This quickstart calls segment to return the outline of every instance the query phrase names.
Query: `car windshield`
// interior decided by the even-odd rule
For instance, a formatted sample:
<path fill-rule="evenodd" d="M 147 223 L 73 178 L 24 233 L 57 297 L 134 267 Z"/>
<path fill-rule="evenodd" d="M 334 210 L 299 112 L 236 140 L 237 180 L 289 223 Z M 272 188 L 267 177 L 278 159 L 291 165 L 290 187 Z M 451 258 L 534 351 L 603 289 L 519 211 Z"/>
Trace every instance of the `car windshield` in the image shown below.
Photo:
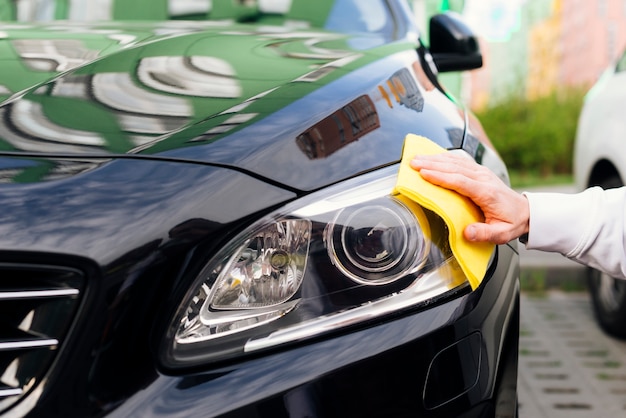
<path fill-rule="evenodd" d="M 342 32 L 362 32 L 384 34 L 386 38 L 390 38 L 393 31 L 393 21 L 386 2 L 382 0 L 314 0 L 135 0 L 0 0 L 0 19 L 4 21 L 19 21 L 24 22 L 62 20 L 80 21 L 123 20 L 213 20 L 230 19 L 263 23 L 289 23 L 306 27 L 325 28 Z"/>

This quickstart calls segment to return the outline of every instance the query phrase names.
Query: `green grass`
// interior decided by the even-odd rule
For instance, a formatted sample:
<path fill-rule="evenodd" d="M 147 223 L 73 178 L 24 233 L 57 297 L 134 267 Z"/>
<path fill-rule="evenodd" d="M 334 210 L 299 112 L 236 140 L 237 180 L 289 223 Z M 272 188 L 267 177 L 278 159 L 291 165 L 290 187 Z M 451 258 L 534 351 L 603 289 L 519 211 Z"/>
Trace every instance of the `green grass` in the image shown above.
<path fill-rule="evenodd" d="M 535 268 L 522 268 L 520 272 L 520 287 L 523 292 L 536 298 L 545 298 L 550 290 L 559 290 L 563 292 L 583 292 L 587 290 L 586 282 L 579 276 L 574 277 L 571 272 L 566 270 L 562 271 L 557 269 Z"/>
<path fill-rule="evenodd" d="M 537 269 L 530 270 L 526 270 L 521 272 L 520 277 L 520 286 L 522 291 L 529 293 L 535 296 L 544 296 L 547 289 L 546 284 L 546 274 L 545 270 Z"/>

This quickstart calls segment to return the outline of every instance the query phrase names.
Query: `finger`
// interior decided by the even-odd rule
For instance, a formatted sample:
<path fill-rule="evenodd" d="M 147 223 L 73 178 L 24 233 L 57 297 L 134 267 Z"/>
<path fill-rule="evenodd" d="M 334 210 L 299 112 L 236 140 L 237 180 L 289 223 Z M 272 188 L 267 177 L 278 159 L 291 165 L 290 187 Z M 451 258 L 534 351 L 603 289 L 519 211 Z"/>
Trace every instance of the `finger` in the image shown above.
<path fill-rule="evenodd" d="M 450 161 L 463 161 L 472 163 L 475 161 L 467 153 L 463 152 L 440 152 L 442 153 L 428 154 L 416 154 L 415 157 L 427 161 L 439 162 Z"/>
<path fill-rule="evenodd" d="M 475 196 L 477 191 L 481 190 L 477 181 L 474 180 L 461 173 L 453 172 L 444 172 L 428 169 L 420 169 L 420 174 L 425 180 L 439 186 L 453 190 L 463 195 L 471 198 Z"/>
<path fill-rule="evenodd" d="M 475 223 L 467 226 L 463 231 L 465 239 L 471 242 L 489 242 L 495 244 L 504 244 L 510 241 L 512 238 L 507 224 L 497 224 Z"/>
<path fill-rule="evenodd" d="M 419 171 L 426 169 L 443 173 L 453 173 L 460 174 L 472 179 L 477 180 L 484 179 L 491 174 L 485 172 L 486 168 L 478 164 L 469 158 L 458 155 L 446 153 L 442 154 L 423 156 L 416 156 L 410 163 L 411 167 Z"/>
<path fill-rule="evenodd" d="M 441 154 L 423 155 L 417 155 L 413 158 L 411 163 L 417 168 L 433 168 L 438 167 L 442 169 L 446 169 L 457 165 L 463 163 L 467 163 L 468 159 L 455 154 L 449 153 L 439 153 Z"/>

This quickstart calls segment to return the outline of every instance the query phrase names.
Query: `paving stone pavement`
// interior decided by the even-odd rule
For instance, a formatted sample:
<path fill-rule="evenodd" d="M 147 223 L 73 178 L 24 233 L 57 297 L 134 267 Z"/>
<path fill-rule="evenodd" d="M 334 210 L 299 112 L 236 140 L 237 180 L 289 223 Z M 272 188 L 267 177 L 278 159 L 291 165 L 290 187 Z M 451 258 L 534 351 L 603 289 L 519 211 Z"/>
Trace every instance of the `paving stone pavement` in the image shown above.
<path fill-rule="evenodd" d="M 521 301 L 521 317 L 518 392 L 520 418 L 583 418 L 626 417 L 626 342 L 610 338 L 601 331 L 595 322 L 588 294 L 584 292 L 565 292 L 552 290 L 537 296 L 522 292 Z"/>

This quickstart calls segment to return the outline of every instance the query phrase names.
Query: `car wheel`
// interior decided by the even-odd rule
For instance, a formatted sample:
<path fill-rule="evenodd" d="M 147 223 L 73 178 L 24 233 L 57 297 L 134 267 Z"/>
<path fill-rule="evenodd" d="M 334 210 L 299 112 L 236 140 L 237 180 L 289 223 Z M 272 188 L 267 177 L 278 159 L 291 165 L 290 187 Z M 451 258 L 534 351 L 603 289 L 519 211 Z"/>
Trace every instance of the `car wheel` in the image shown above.
<path fill-rule="evenodd" d="M 591 268 L 587 268 L 588 285 L 596 318 L 598 322 L 604 331 L 611 335 L 622 339 L 626 339 L 626 281 L 614 278 L 607 274 Z M 622 186 L 622 181 L 618 176 L 614 176 L 602 181 L 599 185 L 605 189 Z"/>
<path fill-rule="evenodd" d="M 613 278 L 606 274 L 594 269 L 588 268 L 588 275 L 589 289 L 596 318 L 602 328 L 609 334 L 626 340 L 626 281 Z"/>

